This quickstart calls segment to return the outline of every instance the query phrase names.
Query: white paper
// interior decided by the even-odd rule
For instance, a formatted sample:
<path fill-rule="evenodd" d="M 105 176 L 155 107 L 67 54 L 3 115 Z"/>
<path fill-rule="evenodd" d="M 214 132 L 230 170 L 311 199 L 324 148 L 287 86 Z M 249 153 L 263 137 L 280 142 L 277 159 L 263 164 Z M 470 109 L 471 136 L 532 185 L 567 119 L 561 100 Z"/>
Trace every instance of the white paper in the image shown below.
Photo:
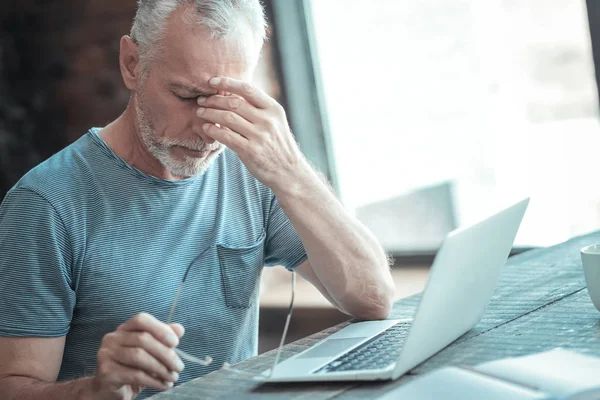
<path fill-rule="evenodd" d="M 600 392 L 600 358 L 586 355 L 563 349 L 557 349 L 522 357 L 510 358 L 480 364 L 474 369 L 502 378 L 535 387 L 556 397 L 566 397 L 596 387 Z"/>
<path fill-rule="evenodd" d="M 487 400 L 549 400 L 548 396 L 541 392 L 530 390 L 521 386 L 511 384 L 473 371 L 455 367 L 445 367 L 426 374 L 394 389 L 382 397 L 378 397 L 378 400 L 399 400 L 403 399 L 412 400 L 464 400 L 468 399 Z"/>

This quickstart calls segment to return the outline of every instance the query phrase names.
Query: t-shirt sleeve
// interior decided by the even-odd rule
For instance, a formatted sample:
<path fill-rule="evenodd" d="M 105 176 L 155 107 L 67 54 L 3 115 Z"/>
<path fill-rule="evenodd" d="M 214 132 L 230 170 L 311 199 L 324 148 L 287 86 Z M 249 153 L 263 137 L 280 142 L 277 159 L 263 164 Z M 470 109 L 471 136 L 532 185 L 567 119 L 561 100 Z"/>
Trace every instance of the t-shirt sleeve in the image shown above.
<path fill-rule="evenodd" d="M 16 336 L 55 337 L 63 336 L 68 332 L 75 302 L 75 293 L 72 288 L 71 271 L 72 253 L 66 230 L 57 212 L 48 201 L 38 194 L 28 189 L 16 188 L 9 192 L 0 206 L 0 336 Z"/>
<path fill-rule="evenodd" d="M 292 270 L 307 259 L 306 251 L 295 229 L 280 205 L 276 197 L 272 195 L 270 212 L 267 225 L 266 236 L 265 266 L 283 265 L 287 270 Z"/>

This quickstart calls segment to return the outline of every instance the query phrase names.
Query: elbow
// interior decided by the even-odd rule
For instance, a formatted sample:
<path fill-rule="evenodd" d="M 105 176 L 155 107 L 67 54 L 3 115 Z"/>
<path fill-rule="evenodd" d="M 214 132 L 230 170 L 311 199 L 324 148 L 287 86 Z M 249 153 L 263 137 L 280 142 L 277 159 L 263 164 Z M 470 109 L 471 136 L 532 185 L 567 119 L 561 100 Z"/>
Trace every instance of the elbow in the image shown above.
<path fill-rule="evenodd" d="M 382 320 L 386 319 L 390 316 L 392 308 L 391 305 L 385 305 L 373 305 L 361 308 L 356 310 L 351 314 L 357 319 L 365 321 Z"/>
<path fill-rule="evenodd" d="M 372 288 L 363 295 L 354 297 L 348 301 L 346 309 L 347 313 L 360 320 L 383 320 L 389 318 L 392 310 L 395 292 L 395 288 L 390 276 L 389 282 L 385 282 Z"/>

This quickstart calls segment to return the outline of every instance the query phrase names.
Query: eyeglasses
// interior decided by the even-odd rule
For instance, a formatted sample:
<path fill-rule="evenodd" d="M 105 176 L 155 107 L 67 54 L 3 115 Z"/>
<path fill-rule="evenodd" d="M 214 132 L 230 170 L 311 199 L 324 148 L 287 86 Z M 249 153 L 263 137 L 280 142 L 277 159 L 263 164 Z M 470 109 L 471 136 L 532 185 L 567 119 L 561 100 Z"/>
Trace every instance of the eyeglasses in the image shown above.
<path fill-rule="evenodd" d="M 292 270 L 292 290 L 290 303 L 283 332 L 276 355 L 268 376 L 266 376 L 261 373 L 252 373 L 234 368 L 228 363 L 224 362 L 221 369 L 230 371 L 235 373 L 252 377 L 257 380 L 268 380 L 272 375 L 276 366 L 279 362 L 280 356 L 287 334 L 293 310 L 295 294 L 296 280 L 296 272 Z M 170 325 L 179 298 L 183 289 L 185 282 L 192 265 L 209 250 L 210 245 L 191 261 L 187 268 L 177 291 L 166 323 Z M 209 354 L 203 359 L 198 358 L 189 354 L 178 348 L 174 348 L 175 352 L 184 360 L 203 366 L 208 366 L 213 362 L 213 358 Z"/>

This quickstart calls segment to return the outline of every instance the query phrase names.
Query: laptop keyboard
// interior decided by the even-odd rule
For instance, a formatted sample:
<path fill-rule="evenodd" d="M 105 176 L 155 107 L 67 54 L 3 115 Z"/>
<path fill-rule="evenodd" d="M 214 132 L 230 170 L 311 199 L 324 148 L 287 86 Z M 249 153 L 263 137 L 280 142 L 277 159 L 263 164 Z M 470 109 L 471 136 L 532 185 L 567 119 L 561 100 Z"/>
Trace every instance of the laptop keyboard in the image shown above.
<path fill-rule="evenodd" d="M 401 345 L 406 338 L 411 321 L 404 321 L 396 324 L 392 326 L 366 342 L 335 359 L 313 373 L 324 373 L 346 371 L 379 369 L 384 368 L 395 362 L 401 349 Z"/>

